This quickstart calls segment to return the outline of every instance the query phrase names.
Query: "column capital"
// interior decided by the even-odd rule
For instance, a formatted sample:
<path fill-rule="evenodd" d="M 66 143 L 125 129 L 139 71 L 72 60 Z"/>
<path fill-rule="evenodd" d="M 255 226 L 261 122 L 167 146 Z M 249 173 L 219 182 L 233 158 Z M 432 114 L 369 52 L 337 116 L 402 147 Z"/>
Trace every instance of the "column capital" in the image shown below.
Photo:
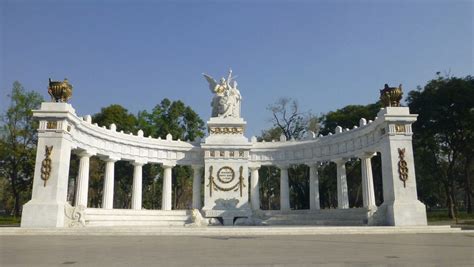
<path fill-rule="evenodd" d="M 203 169 L 204 165 L 197 165 L 193 164 L 192 166 L 191 164 L 191 168 L 194 170 L 195 170 L 199 171 L 202 167 Z M 163 168 L 165 165 L 166 164 L 163 164 Z M 173 165 L 172 167 L 174 167 Z"/>
<path fill-rule="evenodd" d="M 135 166 L 142 166 L 146 164 L 147 164 L 147 162 L 142 160 L 136 160 L 132 162 L 132 165 Z"/>
<path fill-rule="evenodd" d="M 90 157 L 95 155 L 97 153 L 95 153 L 91 151 L 88 151 L 84 150 L 77 153 L 77 155 L 81 157 L 85 157 L 90 158 Z"/>
<path fill-rule="evenodd" d="M 275 166 L 281 170 L 284 169 L 286 170 L 290 168 L 290 164 L 278 164 Z"/>
<path fill-rule="evenodd" d="M 362 159 L 373 158 L 371 157 L 376 156 L 377 153 L 375 152 L 364 152 L 362 153 L 357 155 L 358 158 Z"/>
<path fill-rule="evenodd" d="M 339 158 L 337 159 L 332 159 L 331 161 L 337 164 L 337 165 L 341 165 L 346 163 L 348 160 L 347 158 Z"/>
<path fill-rule="evenodd" d="M 163 162 L 165 163 L 162 163 L 162 167 L 166 169 L 167 168 L 172 168 L 176 166 L 176 163 L 167 162 Z"/>
<path fill-rule="evenodd" d="M 259 170 L 261 167 L 261 165 L 252 165 L 248 166 L 249 169 L 253 171 L 254 170 Z"/>
<path fill-rule="evenodd" d="M 310 167 L 314 167 L 312 166 L 316 167 L 316 168 L 321 166 L 322 164 L 321 162 L 317 161 L 315 162 L 305 162 L 304 164 Z"/>
<path fill-rule="evenodd" d="M 101 157 L 102 160 L 106 162 L 116 162 L 120 160 L 122 158 L 117 157 L 113 157 L 109 156 L 107 157 Z"/>

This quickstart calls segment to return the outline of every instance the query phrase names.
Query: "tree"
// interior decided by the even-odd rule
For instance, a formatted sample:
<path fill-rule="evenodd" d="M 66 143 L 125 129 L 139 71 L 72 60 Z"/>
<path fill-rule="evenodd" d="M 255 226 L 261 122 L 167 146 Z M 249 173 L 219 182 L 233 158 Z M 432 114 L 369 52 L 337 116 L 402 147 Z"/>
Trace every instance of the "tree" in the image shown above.
<path fill-rule="evenodd" d="M 337 126 L 341 126 L 343 128 L 353 128 L 354 125 L 359 125 L 359 121 L 361 118 L 372 119 L 374 118 L 381 107 L 380 103 L 376 102 L 378 103 L 370 104 L 365 106 L 361 105 L 349 105 L 341 109 L 335 111 L 331 111 L 324 115 L 321 120 L 323 126 L 321 130 L 320 129 L 321 134 L 326 135 L 330 132 L 334 132 L 334 131 Z"/>
<path fill-rule="evenodd" d="M 280 98 L 275 103 L 268 106 L 267 108 L 272 114 L 271 122 L 273 123 L 273 127 L 267 130 L 262 131 L 261 136 L 257 139 L 266 141 L 279 140 L 280 135 L 284 135 L 287 140 L 296 139 L 302 139 L 305 134 L 309 132 L 317 133 L 319 129 L 319 123 L 317 117 L 310 112 L 301 112 L 297 101 L 290 98 Z M 294 209 L 307 209 L 309 201 L 309 183 L 308 179 L 309 169 L 306 165 L 301 164 L 299 165 L 294 165 L 289 171 L 290 203 Z M 262 202 L 262 208 L 272 209 L 279 206 L 279 196 L 280 192 L 278 179 L 279 175 L 279 170 L 274 166 L 263 166 L 259 172 L 262 183 L 261 195 L 266 200 Z"/>
<path fill-rule="evenodd" d="M 374 119 L 381 106 L 379 102 L 366 105 L 349 105 L 335 111 L 331 111 L 322 116 L 321 121 L 321 127 L 320 132 L 325 135 L 333 132 L 338 125 L 344 128 L 353 128 L 354 125 L 359 125 L 360 118 Z M 336 178 L 336 171 L 335 164 L 324 164 L 321 171 L 320 181 L 321 194 L 321 205 L 327 207 L 337 207 Z M 359 160 L 351 160 L 346 163 L 346 169 L 348 180 L 348 186 L 349 190 L 348 194 L 350 202 L 353 206 L 362 206 L 361 168 L 361 164 Z M 375 190 L 377 203 L 382 203 L 382 181 L 381 172 L 380 155 L 374 157 L 372 167 L 374 171 L 374 187 L 380 190 Z"/>
<path fill-rule="evenodd" d="M 166 138 L 166 134 L 171 134 L 174 139 L 188 140 L 192 141 L 196 139 L 204 136 L 204 123 L 197 113 L 193 111 L 190 107 L 185 105 L 182 101 L 171 101 L 165 98 L 159 104 L 155 106 L 151 112 L 144 111 L 138 112 L 138 127 L 143 130 L 144 134 L 157 138 Z M 182 208 L 189 207 L 191 203 L 192 181 L 191 177 L 192 171 L 189 166 L 177 166 L 173 168 L 173 208 Z M 152 175 L 145 176 L 144 183 L 145 186 L 153 189 L 157 188 L 161 188 L 161 184 L 155 187 L 157 180 L 153 178 L 161 172 L 161 168 L 157 168 Z M 155 204 L 152 200 L 149 204 Z"/>
<path fill-rule="evenodd" d="M 18 81 L 14 81 L 11 93 L 8 97 L 10 98 L 10 104 L 5 114 L 1 116 L 0 153 L 0 177 L 9 180 L 9 187 L 13 200 L 13 209 L 12 213 L 16 216 L 20 215 L 20 209 L 24 201 L 28 198 L 30 194 L 34 170 L 37 139 L 37 123 L 33 118 L 32 110 L 39 108 L 40 104 L 43 100 L 42 96 L 33 91 L 26 91 Z"/>
<path fill-rule="evenodd" d="M 272 117 L 271 121 L 274 127 L 280 129 L 281 134 L 285 135 L 287 140 L 294 139 L 301 139 L 306 132 L 311 131 L 317 134 L 319 127 L 318 121 L 316 116 L 309 112 L 301 112 L 298 105 L 297 101 L 290 98 L 281 98 L 273 104 L 266 108 L 272 113 Z"/>
<path fill-rule="evenodd" d="M 118 131 L 123 131 L 129 133 L 136 133 L 138 126 L 138 121 L 136 116 L 128 112 L 128 110 L 120 105 L 114 104 L 101 109 L 99 113 L 93 115 L 93 121 L 102 126 L 108 126 L 112 123 L 116 125 Z M 129 208 L 131 204 L 132 181 L 133 175 L 133 167 L 130 162 L 122 161 L 115 162 L 115 185 L 116 191 L 114 195 L 114 207 Z M 91 206 L 96 207 L 101 206 L 103 185 L 105 170 L 105 163 L 96 157 L 92 157 L 90 165 L 90 173 L 89 202 Z"/>
<path fill-rule="evenodd" d="M 189 140 L 193 141 L 197 138 L 204 136 L 204 123 L 197 113 L 194 112 L 190 107 L 185 105 L 182 101 L 174 101 L 172 102 L 166 98 L 161 101 L 162 102 L 153 108 L 152 112 L 142 111 L 138 113 L 138 124 L 145 134 L 157 138 L 165 138 L 168 133 L 172 135 L 174 139 Z"/>
<path fill-rule="evenodd" d="M 447 205 L 449 218 L 454 218 L 457 206 L 457 185 L 463 188 L 468 210 L 472 213 L 472 169 L 474 153 L 474 77 L 468 76 L 464 78 L 444 77 L 437 73 L 438 77 L 428 82 L 423 88 L 419 87 L 416 91 L 411 91 L 408 96 L 407 101 L 412 113 L 419 114 L 417 122 L 413 125 L 414 135 L 415 158 L 417 162 L 417 172 L 424 174 L 430 173 L 434 174 L 432 178 L 438 180 L 443 187 Z"/>
<path fill-rule="evenodd" d="M 128 112 L 128 110 L 121 106 L 122 105 L 114 104 L 107 107 L 101 109 L 101 111 L 93 116 L 92 120 L 102 126 L 110 126 L 113 122 L 117 127 L 117 131 L 123 131 L 128 133 L 135 132 L 137 127 L 137 120 L 136 116 Z"/>

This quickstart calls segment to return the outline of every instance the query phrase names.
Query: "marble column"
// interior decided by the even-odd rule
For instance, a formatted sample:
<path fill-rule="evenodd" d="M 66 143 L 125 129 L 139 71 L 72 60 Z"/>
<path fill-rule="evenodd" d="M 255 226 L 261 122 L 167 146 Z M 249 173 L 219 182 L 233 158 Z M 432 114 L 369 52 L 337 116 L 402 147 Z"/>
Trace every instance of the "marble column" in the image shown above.
<path fill-rule="evenodd" d="M 145 164 L 141 162 L 133 162 L 134 167 L 133 180 L 132 199 L 131 208 L 134 210 L 141 210 L 142 208 L 142 166 Z"/>
<path fill-rule="evenodd" d="M 282 211 L 286 211 L 290 210 L 290 206 L 289 185 L 289 181 L 288 170 L 289 166 L 279 166 L 280 170 L 280 210 Z"/>
<path fill-rule="evenodd" d="M 318 210 L 320 209 L 320 205 L 319 184 L 319 180 L 318 169 L 319 163 L 311 163 L 313 164 L 308 164 L 310 169 L 310 178 L 309 182 L 310 200 L 310 210 Z"/>
<path fill-rule="evenodd" d="M 193 172 L 193 188 L 192 207 L 194 209 L 200 209 L 201 207 L 201 183 L 202 179 L 201 170 L 202 166 L 198 165 L 194 165 L 192 166 Z"/>
<path fill-rule="evenodd" d="M 365 207 L 369 208 L 374 207 L 376 206 L 375 199 L 373 179 L 372 168 L 371 163 L 371 159 L 374 154 L 375 153 L 367 153 L 360 156 L 361 162 L 362 183 L 363 205 Z"/>
<path fill-rule="evenodd" d="M 113 209 L 114 184 L 114 166 L 117 159 L 110 158 L 106 158 L 108 159 L 105 159 L 106 164 L 105 171 L 105 175 L 103 192 L 102 207 L 105 209 Z"/>
<path fill-rule="evenodd" d="M 75 205 L 76 207 L 80 206 L 87 207 L 88 197 L 89 178 L 89 174 L 90 158 L 92 155 L 86 152 L 83 152 L 79 154 L 80 158 L 79 169 L 77 180 L 76 194 Z"/>
<path fill-rule="evenodd" d="M 172 206 L 172 165 L 163 165 L 164 171 L 163 180 L 162 201 L 162 210 L 171 210 Z"/>
<path fill-rule="evenodd" d="M 256 167 L 250 167 L 251 173 L 250 189 L 251 197 L 251 205 L 253 210 L 259 210 L 260 208 L 260 203 L 259 184 L 259 170 L 260 166 Z"/>
<path fill-rule="evenodd" d="M 334 161 L 337 165 L 337 188 L 338 208 L 341 209 L 348 209 L 349 207 L 348 191 L 347 180 L 345 162 L 346 164 L 346 159 L 339 159 Z"/>

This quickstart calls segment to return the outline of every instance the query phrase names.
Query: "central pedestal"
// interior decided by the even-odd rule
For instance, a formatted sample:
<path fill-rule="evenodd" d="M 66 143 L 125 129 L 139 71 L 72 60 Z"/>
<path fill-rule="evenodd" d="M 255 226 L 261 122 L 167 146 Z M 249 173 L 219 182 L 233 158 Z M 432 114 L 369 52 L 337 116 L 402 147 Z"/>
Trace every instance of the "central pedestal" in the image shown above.
<path fill-rule="evenodd" d="M 207 122 L 209 134 L 202 146 L 205 154 L 205 192 L 203 212 L 205 217 L 212 218 L 221 218 L 224 225 L 233 225 L 235 218 L 248 217 L 251 215 L 251 209 L 249 204 L 248 161 L 251 144 L 243 134 L 245 129 L 246 122 L 241 118 L 227 118 L 213 117 Z"/>

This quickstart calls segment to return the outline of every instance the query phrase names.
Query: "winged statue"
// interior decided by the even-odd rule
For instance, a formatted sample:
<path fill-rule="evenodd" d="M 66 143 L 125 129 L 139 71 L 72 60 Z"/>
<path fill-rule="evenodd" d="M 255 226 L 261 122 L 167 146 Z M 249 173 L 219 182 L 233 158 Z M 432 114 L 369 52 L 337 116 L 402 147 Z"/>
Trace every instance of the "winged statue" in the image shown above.
<path fill-rule="evenodd" d="M 237 83 L 232 75 L 232 70 L 230 70 L 227 79 L 222 77 L 218 83 L 213 77 L 203 73 L 203 75 L 207 82 L 208 82 L 210 91 L 214 94 L 211 104 L 212 110 L 212 117 L 221 117 L 225 118 L 229 117 L 233 117 L 237 118 L 240 117 L 241 97 L 240 91 L 237 88 Z"/>

